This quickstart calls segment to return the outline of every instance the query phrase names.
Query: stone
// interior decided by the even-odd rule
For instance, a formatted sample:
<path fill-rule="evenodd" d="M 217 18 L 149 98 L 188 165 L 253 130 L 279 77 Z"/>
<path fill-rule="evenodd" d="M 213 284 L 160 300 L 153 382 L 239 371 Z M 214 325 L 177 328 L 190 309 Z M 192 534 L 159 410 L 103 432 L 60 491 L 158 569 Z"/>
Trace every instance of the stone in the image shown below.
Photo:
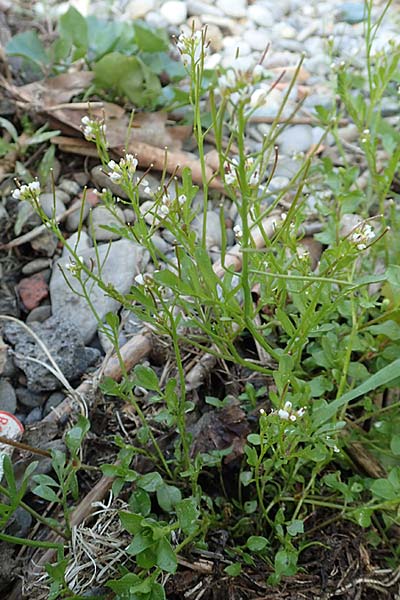
<path fill-rule="evenodd" d="M 89 232 L 92 238 L 96 239 L 98 241 L 104 241 L 117 240 L 122 236 L 118 233 L 104 229 L 104 226 L 108 226 L 118 228 L 122 227 L 125 223 L 123 210 L 118 207 L 114 207 L 113 212 L 104 206 L 97 206 L 92 210 L 89 228 Z"/>
<path fill-rule="evenodd" d="M 55 392 L 51 393 L 46 402 L 43 409 L 43 415 L 44 417 L 51 413 L 53 410 L 63 402 L 65 398 L 65 394 L 61 392 Z"/>
<path fill-rule="evenodd" d="M 63 315 L 56 314 L 42 323 L 33 323 L 29 326 L 47 348 L 66 379 L 72 382 L 77 382 L 93 362 L 93 348 L 86 349 L 81 331 L 76 323 Z M 56 390 L 64 386 L 61 382 L 43 365 L 30 359 L 34 358 L 46 364 L 50 363 L 46 355 L 29 332 L 17 323 L 7 323 L 4 327 L 4 336 L 14 347 L 16 355 L 14 359 L 16 364 L 24 373 L 27 379 L 27 387 L 29 391 L 39 392 Z"/>
<path fill-rule="evenodd" d="M 267 35 L 266 31 L 259 29 L 247 29 L 243 35 L 243 40 L 249 45 L 251 49 L 259 52 L 263 52 L 267 46 L 269 41 L 268 35 Z"/>
<path fill-rule="evenodd" d="M 27 324 L 37 321 L 38 322 L 43 322 L 51 316 L 51 307 L 48 303 L 48 305 L 42 305 L 35 308 L 28 314 L 26 321 Z"/>
<path fill-rule="evenodd" d="M 247 11 L 247 0 L 217 0 L 216 4 L 218 8 L 220 8 L 226 16 L 235 18 L 239 18 L 246 17 Z"/>
<path fill-rule="evenodd" d="M 87 249 L 79 248 L 77 252 L 93 271 L 95 275 L 99 274 L 96 252 L 98 253 L 101 269 L 101 276 L 105 285 L 112 285 L 120 294 L 125 294 L 129 291 L 135 276 L 144 270 L 149 260 L 148 253 L 140 246 L 128 240 L 124 239 L 112 243 L 98 246 L 97 251 L 93 248 Z M 69 252 L 65 249 L 62 257 L 53 267 L 53 271 L 50 283 L 50 293 L 53 315 L 61 315 L 74 323 L 81 333 L 85 342 L 90 341 L 96 331 L 98 324 L 97 320 L 87 304 L 86 300 L 72 291 L 69 286 L 76 288 L 78 284 L 72 274 L 64 269 L 69 260 Z M 119 310 L 119 302 L 109 296 L 93 281 L 89 280 L 87 285 L 93 305 L 100 319 L 103 319 L 107 312 Z M 60 270 L 59 266 L 63 268 L 64 275 Z M 65 274 L 68 284 L 64 278 Z"/>
<path fill-rule="evenodd" d="M 156 0 L 132 0 L 125 9 L 125 13 L 128 19 L 133 19 L 131 20 L 139 19 L 146 16 L 147 13 L 152 10 L 156 7 Z"/>
<path fill-rule="evenodd" d="M 363 21 L 367 18 L 367 14 L 366 5 L 362 2 L 348 2 L 340 5 L 338 14 L 337 15 L 337 20 L 345 22 L 352 25 L 359 23 Z"/>
<path fill-rule="evenodd" d="M 40 194 L 39 201 L 44 213 L 45 213 L 48 218 L 53 218 L 55 214 L 55 216 L 60 216 L 66 209 L 65 203 L 69 203 L 69 196 L 66 192 L 57 189 L 54 194 L 50 192 L 48 194 L 47 192 Z"/>
<path fill-rule="evenodd" d="M 181 1 L 175 0 L 169 0 L 163 4 L 160 8 L 160 13 L 166 20 L 169 24 L 174 25 L 178 25 L 182 24 L 185 20 L 187 16 L 187 8 L 186 3 Z"/>
<path fill-rule="evenodd" d="M 251 48 L 249 44 L 241 38 L 234 36 L 226 36 L 223 41 L 224 53 L 224 57 L 234 57 L 238 55 L 239 57 L 248 56 L 251 52 Z"/>
<path fill-rule="evenodd" d="M 77 172 L 73 174 L 73 179 L 79 184 L 80 188 L 81 188 L 87 185 L 89 181 L 89 177 L 87 173 L 84 171 L 80 172 Z"/>
<path fill-rule="evenodd" d="M 32 524 L 32 516 L 25 510 L 19 506 L 13 513 L 7 524 L 6 533 L 15 537 L 22 538 L 26 538 L 29 534 L 30 529 Z"/>
<path fill-rule="evenodd" d="M 206 15 L 223 16 L 224 12 L 219 8 L 205 1 L 199 0 L 187 0 L 186 5 L 187 3 L 188 15 L 199 16 Z"/>
<path fill-rule="evenodd" d="M 313 136 L 312 127 L 309 125 L 295 125 L 285 129 L 279 136 L 277 141 L 279 146 L 280 152 L 285 155 L 289 156 L 294 154 L 308 151 L 313 143 Z"/>
<path fill-rule="evenodd" d="M 222 239 L 220 219 L 219 215 L 213 211 L 207 211 L 206 216 L 206 247 L 209 249 L 215 246 L 219 249 L 221 247 Z M 192 222 L 191 229 L 197 233 L 198 239 L 201 239 L 202 235 L 203 221 L 204 221 L 203 214 L 196 216 Z"/>
<path fill-rule="evenodd" d="M 41 392 L 34 392 L 31 390 L 29 390 L 25 387 L 17 387 L 16 392 L 17 398 L 19 403 L 26 407 L 31 409 L 44 404 L 46 400 L 46 394 Z"/>
<path fill-rule="evenodd" d="M 69 214 L 65 222 L 65 227 L 68 232 L 76 232 L 78 229 L 81 222 L 84 223 L 88 216 L 90 210 L 90 206 L 88 202 L 85 202 L 82 213 L 82 199 L 75 199 L 71 205 L 71 206 L 79 206 L 75 212 Z"/>
<path fill-rule="evenodd" d="M 28 426 L 38 422 L 42 420 L 42 418 L 43 412 L 41 407 L 34 407 L 29 413 L 26 417 L 25 420 L 25 426 Z"/>
<path fill-rule="evenodd" d="M 248 7 L 247 12 L 247 17 L 257 25 L 261 27 L 269 27 L 275 22 L 275 18 L 268 8 L 264 6 L 257 4 L 253 4 Z"/>
<path fill-rule="evenodd" d="M 58 244 L 58 238 L 53 232 L 49 230 L 45 230 L 44 232 L 37 236 L 30 242 L 31 246 L 35 251 L 40 252 L 48 256 L 48 257 L 52 257 L 54 254 Z"/>
<path fill-rule="evenodd" d="M 43 299 L 48 296 L 48 286 L 42 273 L 36 273 L 30 277 L 21 279 L 17 287 L 18 292 L 22 302 L 27 310 L 31 310 L 37 307 Z"/>
<path fill-rule="evenodd" d="M 78 182 L 71 179 L 64 179 L 58 183 L 58 190 L 61 190 L 67 194 L 69 198 L 75 196 L 80 192 L 81 188 L 81 187 Z M 64 202 L 66 201 L 65 199 Z"/>
<path fill-rule="evenodd" d="M 89 236 L 85 231 L 75 233 L 68 238 L 68 246 L 79 256 L 85 251 L 92 247 L 92 242 Z M 71 257 L 68 247 L 64 246 L 62 254 L 62 258 L 66 259 L 66 262 L 69 262 Z M 53 271 L 54 269 L 54 263 L 53 265 Z"/>
<path fill-rule="evenodd" d="M 4 378 L 0 378 L 0 410 L 14 414 L 16 411 L 17 406 L 17 402 L 16 393 L 12 385 Z"/>
<path fill-rule="evenodd" d="M 169 244 L 159 235 L 155 233 L 151 236 L 151 240 L 157 250 L 163 254 L 165 254 L 170 248 Z"/>
<path fill-rule="evenodd" d="M 19 202 L 17 209 L 17 217 L 14 229 L 16 234 L 19 235 L 23 231 L 32 229 L 42 223 L 40 218 L 28 200 L 24 200 Z"/>
<path fill-rule="evenodd" d="M 50 267 L 53 262 L 48 258 L 39 258 L 33 260 L 26 264 L 22 268 L 22 274 L 27 275 L 31 275 L 41 271 Z"/>

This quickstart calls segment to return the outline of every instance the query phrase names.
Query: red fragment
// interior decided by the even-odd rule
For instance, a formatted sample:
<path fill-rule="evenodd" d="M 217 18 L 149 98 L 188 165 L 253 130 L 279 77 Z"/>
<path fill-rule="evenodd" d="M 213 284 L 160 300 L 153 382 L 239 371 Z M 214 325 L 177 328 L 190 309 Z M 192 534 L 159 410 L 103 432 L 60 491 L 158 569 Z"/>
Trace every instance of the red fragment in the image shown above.
<path fill-rule="evenodd" d="M 86 191 L 86 202 L 90 205 L 88 206 L 94 207 L 98 204 L 100 200 L 98 191 L 94 188 L 88 188 Z M 84 192 L 82 192 L 79 196 L 79 198 L 83 198 Z"/>
<path fill-rule="evenodd" d="M 21 300 L 27 310 L 31 310 L 37 307 L 43 299 L 48 296 L 48 287 L 44 275 L 41 273 L 37 273 L 29 277 L 21 279 L 17 287 Z"/>

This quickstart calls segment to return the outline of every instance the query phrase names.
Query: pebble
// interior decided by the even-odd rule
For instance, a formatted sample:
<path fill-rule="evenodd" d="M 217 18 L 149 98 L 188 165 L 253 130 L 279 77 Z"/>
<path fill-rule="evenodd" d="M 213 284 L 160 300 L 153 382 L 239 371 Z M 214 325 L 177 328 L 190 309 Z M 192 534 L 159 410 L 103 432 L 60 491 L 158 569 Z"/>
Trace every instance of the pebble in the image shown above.
<path fill-rule="evenodd" d="M 82 231 L 80 245 L 78 252 L 85 262 L 93 268 L 95 274 L 98 274 L 97 256 L 98 252 L 104 283 L 113 285 L 122 295 L 128 293 L 135 276 L 144 270 L 149 260 L 148 252 L 138 245 L 125 239 L 98 246 L 96 250 L 92 248 L 86 249 L 82 248 L 85 238 Z M 73 292 L 69 286 L 76 286 L 76 281 L 72 274 L 65 270 L 65 265 L 70 261 L 67 250 L 60 260 L 54 265 L 50 283 L 50 293 L 53 315 L 62 315 L 65 319 L 69 319 L 80 331 L 85 342 L 89 342 L 97 330 L 98 321 L 88 306 L 86 300 Z M 108 312 L 118 310 L 120 303 L 108 296 L 96 285 L 89 282 L 91 301 L 99 317 L 103 319 Z M 64 267 L 65 280 L 59 266 Z"/>
<path fill-rule="evenodd" d="M 188 14 L 195 16 L 212 15 L 222 17 L 224 16 L 224 11 L 210 3 L 199 0 L 188 0 L 186 4 L 187 4 Z"/>
<path fill-rule="evenodd" d="M 103 168 L 101 164 L 91 169 L 91 179 L 95 185 L 97 189 L 101 191 L 102 189 L 106 188 L 110 190 L 112 194 L 116 196 L 125 199 L 129 199 L 125 191 L 117 184 L 110 179 L 107 174 L 103 172 Z"/>
<path fill-rule="evenodd" d="M 43 411 L 43 416 L 47 416 L 49 414 L 58 406 L 63 402 L 65 398 L 65 394 L 61 392 L 54 392 L 49 395 L 49 396 L 44 406 Z"/>
<path fill-rule="evenodd" d="M 286 128 L 280 135 L 278 139 L 278 143 L 281 153 L 288 156 L 299 153 L 308 151 L 313 143 L 313 128 L 309 125 L 295 125 Z"/>
<path fill-rule="evenodd" d="M 12 514 L 6 529 L 6 533 L 15 537 L 20 538 L 26 538 L 29 534 L 30 529 L 32 524 L 32 516 L 27 511 L 20 507 L 18 507 Z"/>
<path fill-rule="evenodd" d="M 14 414 L 16 410 L 17 404 L 16 392 L 11 384 L 4 378 L 0 378 L 0 410 Z"/>
<path fill-rule="evenodd" d="M 270 27 L 274 22 L 274 17 L 270 10 L 264 6 L 259 4 L 253 4 L 248 7 L 247 12 L 247 18 L 254 22 L 257 25 L 263 27 Z"/>
<path fill-rule="evenodd" d="M 174 25 L 179 25 L 183 23 L 187 17 L 187 8 L 186 3 L 181 1 L 175 0 L 169 0 L 162 5 L 160 9 L 160 13 L 166 20 L 169 24 Z"/>
<path fill-rule="evenodd" d="M 28 426 L 38 422 L 42 420 L 43 412 L 41 407 L 34 407 L 29 413 L 26 417 L 25 420 L 25 426 Z"/>
<path fill-rule="evenodd" d="M 22 267 L 22 274 L 27 275 L 31 275 L 43 270 L 51 266 L 52 261 L 47 258 L 37 258 L 39 259 L 34 259 Z"/>
<path fill-rule="evenodd" d="M 51 305 L 47 304 L 48 305 L 42 305 L 35 308 L 29 313 L 26 319 L 26 323 L 29 324 L 33 322 L 43 322 L 51 316 Z"/>
<path fill-rule="evenodd" d="M 99 352 L 92 348 L 86 348 L 83 338 L 83 333 L 76 321 L 70 319 L 64 314 L 55 314 L 43 323 L 33 322 L 30 327 L 46 346 L 66 379 L 72 382 L 78 381 L 95 359 L 94 351 L 99 357 Z M 54 391 L 64 386 L 61 381 L 57 378 L 44 366 L 38 362 L 29 360 L 33 357 L 48 364 L 48 359 L 31 335 L 17 323 L 7 322 L 4 327 L 4 336 L 14 347 L 15 355 L 14 359 L 16 364 L 24 373 L 26 377 L 28 390 L 33 392 Z"/>
<path fill-rule="evenodd" d="M 269 39 L 267 34 L 265 31 L 258 29 L 247 29 L 243 35 L 243 39 L 250 47 L 253 50 L 260 52 L 264 51 L 268 44 Z"/>
<path fill-rule="evenodd" d="M 44 213 L 45 213 L 48 218 L 52 218 L 55 216 L 60 216 L 66 209 L 65 203 L 69 203 L 69 196 L 66 192 L 57 189 L 54 194 L 52 193 L 42 193 L 39 198 L 40 203 Z"/>
<path fill-rule="evenodd" d="M 69 198 L 74 196 L 76 195 L 80 192 L 81 188 L 81 187 L 78 182 L 73 180 L 74 179 L 62 179 L 58 184 L 58 189 L 63 191 L 67 194 Z M 64 200 L 64 202 L 69 202 L 66 200 Z"/>
<path fill-rule="evenodd" d="M 42 273 L 37 273 L 29 277 L 21 279 L 17 287 L 20 298 L 25 308 L 29 311 L 37 307 L 43 299 L 48 296 L 48 285 Z"/>
<path fill-rule="evenodd" d="M 139 19 L 146 16 L 147 12 L 148 13 L 156 7 L 156 0 L 132 0 L 125 9 L 127 18 L 132 20 Z"/>
<path fill-rule="evenodd" d="M 32 248 L 36 251 L 44 254 L 49 257 L 53 257 L 58 244 L 58 238 L 51 230 L 47 230 L 35 237 L 30 243 Z"/>
<path fill-rule="evenodd" d="M 82 204 L 82 199 L 77 199 L 72 202 L 71 207 L 74 206 L 79 205 L 76 211 L 68 215 L 65 223 L 65 227 L 68 232 L 76 232 L 81 224 L 81 219 L 83 224 L 88 216 L 90 211 L 90 206 L 88 202 L 85 202 L 83 209 L 83 213 L 81 208 Z"/>
<path fill-rule="evenodd" d="M 31 390 L 29 390 L 25 387 L 19 387 L 14 391 L 16 391 L 16 395 L 19 403 L 26 407 L 31 409 L 38 406 L 42 406 L 46 400 L 46 394 L 42 393 L 34 392 Z"/>
<path fill-rule="evenodd" d="M 207 211 L 206 216 L 206 225 L 207 229 L 206 236 L 206 246 L 209 250 L 212 247 L 216 246 L 217 248 L 221 248 L 222 239 L 220 219 L 219 215 L 213 211 Z M 191 224 L 191 229 L 197 233 L 198 239 L 201 239 L 202 235 L 203 221 L 204 221 L 203 214 L 202 214 L 195 217 Z"/>
<path fill-rule="evenodd" d="M 235 18 L 239 18 L 246 17 L 247 11 L 247 0 L 217 0 L 216 6 L 221 9 L 224 15 Z"/>
<path fill-rule="evenodd" d="M 125 223 L 123 210 L 118 207 L 114 208 L 113 214 L 104 206 L 97 206 L 92 210 L 89 230 L 90 236 L 98 241 L 104 241 L 117 240 L 122 236 L 118 233 L 104 229 L 104 226 L 108 226 L 116 228 L 121 228 Z"/>

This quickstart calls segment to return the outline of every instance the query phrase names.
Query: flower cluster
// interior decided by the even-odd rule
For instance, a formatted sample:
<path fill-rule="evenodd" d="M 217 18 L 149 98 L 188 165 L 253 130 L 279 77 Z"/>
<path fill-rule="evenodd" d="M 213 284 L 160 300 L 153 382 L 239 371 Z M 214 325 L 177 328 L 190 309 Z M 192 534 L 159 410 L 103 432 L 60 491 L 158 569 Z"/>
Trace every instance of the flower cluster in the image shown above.
<path fill-rule="evenodd" d="M 200 61 L 202 54 L 204 54 L 206 49 L 204 43 L 204 33 L 201 31 L 194 31 L 188 36 L 183 33 L 178 37 L 176 44 L 182 58 L 183 63 L 185 66 L 194 64 L 195 66 Z"/>
<path fill-rule="evenodd" d="M 174 198 L 173 200 L 166 189 L 161 197 L 160 204 L 158 210 L 159 216 L 165 217 L 169 214 L 170 210 L 174 203 Z M 181 194 L 175 199 L 180 207 L 184 205 L 187 199 L 185 195 Z"/>
<path fill-rule="evenodd" d="M 138 165 L 138 160 L 131 154 L 126 154 L 124 159 L 123 157 L 117 164 L 114 160 L 110 160 L 107 165 L 111 172 L 108 175 L 114 183 L 120 183 L 123 179 L 125 175 L 128 179 L 132 179 Z"/>
<path fill-rule="evenodd" d="M 225 175 L 225 181 L 227 185 L 238 185 L 237 176 L 237 168 L 239 165 L 239 160 L 237 157 L 233 157 L 230 161 L 225 163 L 224 167 Z M 246 159 L 245 164 L 246 171 L 249 173 L 248 180 L 249 186 L 253 187 L 257 186 L 260 177 L 260 173 L 258 167 L 254 168 L 255 163 L 254 158 L 250 157 Z"/>
<path fill-rule="evenodd" d="M 269 413 L 272 415 L 276 413 L 281 420 L 296 422 L 295 421 L 299 418 L 303 417 L 306 411 L 306 407 L 302 407 L 297 410 L 293 410 L 292 404 L 290 401 L 286 401 L 283 408 L 276 410 L 278 411 L 273 410 Z M 264 409 L 260 409 L 260 412 L 263 416 L 265 413 Z"/>
<path fill-rule="evenodd" d="M 81 120 L 83 134 L 87 141 L 96 141 L 96 135 L 98 134 L 105 138 L 106 130 L 106 126 L 104 122 L 99 120 L 93 119 L 85 115 Z"/>
<path fill-rule="evenodd" d="M 23 185 L 13 191 L 12 197 L 17 200 L 26 200 L 37 199 L 40 193 L 40 185 L 39 181 L 35 180 L 36 181 L 30 183 L 26 185 Z"/>
<path fill-rule="evenodd" d="M 73 258 L 70 258 L 70 262 L 65 265 L 65 269 L 71 273 L 73 275 L 74 275 L 78 274 L 81 270 L 81 265 L 84 261 L 83 257 L 82 256 L 78 256 L 78 261 L 80 262 L 76 262 Z"/>
<path fill-rule="evenodd" d="M 351 235 L 349 240 L 356 245 L 357 250 L 362 250 L 366 248 L 369 243 L 375 238 L 375 233 L 372 227 L 367 223 L 361 223 Z"/>

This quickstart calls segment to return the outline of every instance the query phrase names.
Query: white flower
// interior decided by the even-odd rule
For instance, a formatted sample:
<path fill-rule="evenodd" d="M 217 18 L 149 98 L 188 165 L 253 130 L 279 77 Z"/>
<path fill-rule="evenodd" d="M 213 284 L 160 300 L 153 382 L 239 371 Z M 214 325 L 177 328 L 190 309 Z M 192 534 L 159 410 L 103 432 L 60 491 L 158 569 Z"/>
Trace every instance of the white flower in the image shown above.
<path fill-rule="evenodd" d="M 278 413 L 279 418 L 283 420 L 289 420 L 290 414 L 286 410 L 280 409 L 279 408 L 277 415 Z"/>
<path fill-rule="evenodd" d="M 263 88 L 259 88 L 253 92 L 250 98 L 250 104 L 251 108 L 256 108 L 260 106 L 264 105 L 267 97 L 267 91 Z"/>
<path fill-rule="evenodd" d="M 364 250 L 367 246 L 375 237 L 375 233 L 371 226 L 367 223 L 361 223 L 351 235 L 349 240 L 355 245 L 358 250 Z"/>
<path fill-rule="evenodd" d="M 85 138 L 89 141 L 96 141 L 96 132 L 103 137 L 105 137 L 106 131 L 106 126 L 104 122 L 98 120 L 92 119 L 87 115 L 81 118 L 81 123 L 83 127 L 83 134 Z"/>
<path fill-rule="evenodd" d="M 241 225 L 235 225 L 233 228 L 233 230 L 237 239 L 241 239 L 243 235 L 243 232 L 240 226 Z"/>
<path fill-rule="evenodd" d="M 135 282 L 140 285 L 144 285 L 145 284 L 145 280 L 143 274 L 142 275 L 141 273 L 134 277 Z"/>
<path fill-rule="evenodd" d="M 190 36 L 186 36 L 183 32 L 178 38 L 176 44 L 179 51 L 181 55 L 184 65 L 189 65 L 196 64 L 200 61 L 202 54 L 206 53 L 206 48 L 203 42 L 203 31 L 194 31 Z"/>
<path fill-rule="evenodd" d="M 306 407 L 302 407 L 297 411 L 297 415 L 300 419 L 304 415 L 307 409 Z"/>
<path fill-rule="evenodd" d="M 260 415 L 265 415 L 265 411 L 262 407 L 259 411 Z"/>
<path fill-rule="evenodd" d="M 16 189 L 12 193 L 12 197 L 17 200 L 25 200 L 36 199 L 40 193 L 40 182 L 36 180 L 28 184 L 23 185 Z"/>
<path fill-rule="evenodd" d="M 133 176 L 136 170 L 138 164 L 138 160 L 131 154 L 126 154 L 125 157 L 120 159 L 119 163 L 116 163 L 114 160 L 110 160 L 107 165 L 111 172 L 108 175 L 112 181 L 116 183 L 120 183 L 124 179 L 124 175 L 128 179 L 133 180 Z"/>
<path fill-rule="evenodd" d="M 144 193 L 150 195 L 151 195 L 151 190 L 149 186 L 146 186 L 144 189 Z"/>
<path fill-rule="evenodd" d="M 259 180 L 259 172 L 256 168 L 251 174 L 249 180 L 249 185 L 252 186 L 258 185 L 257 184 Z"/>
<path fill-rule="evenodd" d="M 187 199 L 185 195 L 183 194 L 182 194 L 178 196 L 178 202 L 180 206 L 183 206 L 185 203 Z"/>

